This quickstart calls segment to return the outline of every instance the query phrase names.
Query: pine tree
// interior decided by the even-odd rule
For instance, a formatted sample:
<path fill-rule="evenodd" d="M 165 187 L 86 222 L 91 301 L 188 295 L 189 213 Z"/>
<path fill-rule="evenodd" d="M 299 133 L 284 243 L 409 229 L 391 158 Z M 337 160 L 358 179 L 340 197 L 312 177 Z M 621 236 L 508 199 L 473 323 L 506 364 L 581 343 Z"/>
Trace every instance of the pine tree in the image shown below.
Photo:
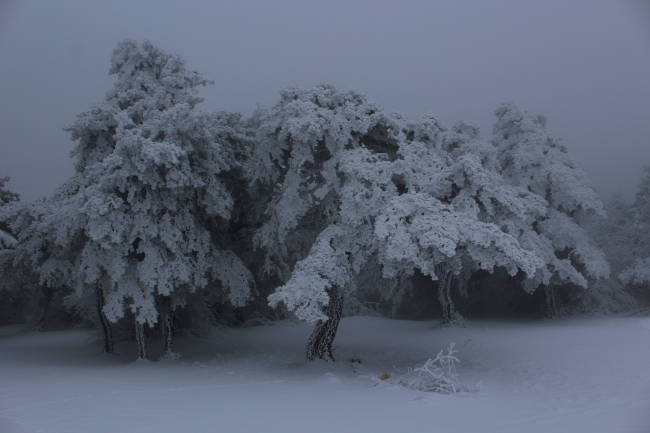
<path fill-rule="evenodd" d="M 614 194 L 604 202 L 607 218 L 603 218 L 593 215 L 585 219 L 585 229 L 595 244 L 603 251 L 611 269 L 610 277 L 591 282 L 589 292 L 584 293 L 580 300 L 580 309 L 587 312 L 602 313 L 606 314 L 628 310 L 638 306 L 637 300 L 631 295 L 628 287 L 620 280 L 619 275 L 627 268 L 633 265 L 636 258 L 633 252 L 633 239 L 639 234 L 635 228 L 634 217 L 631 204 L 626 203 L 620 192 Z"/>
<path fill-rule="evenodd" d="M 233 200 L 222 177 L 232 170 L 240 169 L 249 151 L 240 138 L 239 116 L 201 111 L 195 107 L 201 100 L 196 87 L 210 83 L 195 71 L 187 71 L 180 56 L 167 54 L 147 42 L 140 44 L 126 39 L 113 52 L 110 72 L 117 75 L 117 82 L 103 101 L 80 115 L 75 123 L 66 129 L 78 143 L 74 150 L 76 173 L 50 200 L 37 201 L 30 212 L 16 213 L 12 224 L 20 228 L 19 243 L 24 243 L 25 259 L 37 269 L 43 281 L 54 287 L 66 283 L 75 289 L 67 300 L 82 309 L 98 310 L 105 339 L 105 350 L 110 351 L 110 330 L 108 323 L 118 321 L 129 308 L 134 315 L 140 358 L 146 358 L 145 325 L 154 326 L 159 320 L 159 307 L 163 306 L 164 356 L 174 356 L 171 321 L 174 309 L 184 305 L 189 294 L 202 289 L 209 290 L 209 296 L 241 306 L 250 298 L 253 281 L 250 272 L 233 252 L 219 244 L 219 227 L 228 227 Z M 47 243 L 46 256 L 38 247 L 38 242 Z"/>
<path fill-rule="evenodd" d="M 17 293 L 21 284 L 23 275 L 15 270 L 13 266 L 13 259 L 17 242 L 9 227 L 2 218 L 2 210 L 7 204 L 20 201 L 19 195 L 5 186 L 10 179 L 7 175 L 7 177 L 0 177 L 0 276 L 0 303 L 2 306 L 0 323 L 4 324 L 8 324 L 15 320 L 20 313 L 16 312 L 14 306 L 19 298 L 24 297 Z"/>
<path fill-rule="evenodd" d="M 258 114 L 257 147 L 249 168 L 253 186 L 267 191 L 269 199 L 266 211 L 266 218 L 254 239 L 256 245 L 266 251 L 265 272 L 277 274 L 286 284 L 268 298 L 272 306 L 282 301 L 302 319 L 318 325 L 309 341 L 307 352 L 308 359 L 318 358 L 331 359 L 331 346 L 340 316 L 340 306 L 352 287 L 351 272 L 363 264 L 365 255 L 373 251 L 352 251 L 361 233 L 340 235 L 339 215 L 342 175 L 339 165 L 345 148 L 363 141 L 370 146 L 381 143 L 372 136 L 374 126 L 391 121 L 378 107 L 364 96 L 351 91 L 343 92 L 331 86 L 320 86 L 311 91 L 293 88 L 282 90 L 280 102 L 270 110 Z M 328 278 L 322 278 L 319 273 L 332 263 Z M 306 287 L 299 284 L 302 279 L 310 282 Z"/>
<path fill-rule="evenodd" d="M 9 189 L 4 185 L 11 179 L 7 176 L 3 177 L 0 177 L 0 209 L 5 205 L 10 203 L 20 201 L 20 195 Z M 11 248 L 16 245 L 16 239 L 12 235 L 8 225 L 4 222 L 0 220 L 0 250 Z"/>
<path fill-rule="evenodd" d="M 547 314 L 553 317 L 557 312 L 553 286 L 564 283 L 571 283 L 587 289 L 589 279 L 608 278 L 610 270 L 603 252 L 596 246 L 579 223 L 589 214 L 605 217 L 602 204 L 577 160 L 571 156 L 558 138 L 546 131 L 547 118 L 541 115 L 535 116 L 511 103 L 506 103 L 496 110 L 497 121 L 494 126 L 492 144 L 496 147 L 503 177 L 511 184 L 525 189 L 543 198 L 548 204 L 546 215 L 535 222 L 533 231 L 529 231 L 521 236 L 522 246 L 534 251 L 546 263 L 533 277 L 527 279 L 524 286 L 527 291 L 534 291 L 539 285 L 544 286 L 547 300 Z"/>
<path fill-rule="evenodd" d="M 518 239 L 533 229 L 533 223 L 546 214 L 546 202 L 540 197 L 523 188 L 505 183 L 500 171 L 500 166 L 494 147 L 481 139 L 478 126 L 461 120 L 442 136 L 442 148 L 449 154 L 451 174 L 449 178 L 451 192 L 439 197 L 444 203 L 451 204 L 457 212 L 468 212 L 481 222 L 494 224 L 503 232 Z M 466 286 L 469 279 L 480 268 L 475 260 L 463 249 L 459 248 L 456 255 L 450 260 L 439 265 L 439 300 L 443 308 L 443 325 L 462 323 L 462 317 L 454 310 L 451 292 L 452 286 L 457 286 L 460 293 L 466 293 Z M 490 271 L 495 267 L 485 268 Z"/>
<path fill-rule="evenodd" d="M 61 299 L 72 285 L 74 263 L 83 241 L 83 233 L 80 224 L 81 219 L 78 209 L 80 201 L 73 196 L 78 187 L 74 178 L 59 187 L 52 198 L 40 198 L 32 202 L 16 202 L 4 207 L 2 218 L 9 226 L 17 239 L 13 252 L 11 263 L 14 272 L 9 275 L 19 275 L 18 280 L 13 281 L 13 285 L 34 293 L 28 295 L 37 303 L 32 308 L 37 311 L 33 313 L 31 321 L 35 328 L 43 331 L 45 318 L 54 297 Z"/>
<path fill-rule="evenodd" d="M 87 219 L 85 230 L 88 239 L 81 253 L 78 268 L 83 285 L 101 284 L 106 302 L 102 309 L 110 321 L 121 318 L 127 305 L 134 314 L 141 358 L 145 356 L 143 325 L 153 326 L 159 319 L 155 301 L 158 297 L 165 307 L 165 356 L 172 356 L 170 314 L 177 307 L 183 305 L 186 294 L 205 287 L 213 280 L 219 280 L 225 297 L 235 305 L 243 305 L 249 297 L 252 283 L 250 272 L 234 253 L 217 245 L 210 230 L 213 220 L 229 221 L 233 200 L 219 175 L 239 167 L 246 150 L 241 144 L 228 116 L 198 110 L 194 107 L 201 101 L 196 88 L 210 83 L 197 72 L 187 70 L 179 56 L 167 54 L 147 42 L 140 44 L 128 40 L 120 43 L 113 53 L 110 72 L 117 75 L 117 82 L 104 101 L 81 115 L 68 129 L 78 144 L 74 151 L 77 173 L 83 180 L 83 204 L 80 208 Z"/>
<path fill-rule="evenodd" d="M 638 187 L 635 201 L 630 210 L 631 217 L 630 222 L 628 240 L 629 238 L 629 251 L 635 262 L 623 270 L 619 276 L 620 280 L 624 283 L 642 286 L 650 285 L 650 167 L 645 167 L 646 175 L 642 180 Z"/>
<path fill-rule="evenodd" d="M 282 302 L 300 318 L 318 324 L 308 344 L 307 357 L 332 360 L 331 345 L 340 316 L 340 302 L 355 290 L 354 281 L 371 257 L 378 261 L 385 279 L 413 274 L 416 269 L 435 280 L 441 277 L 438 273 L 439 265 L 456 266 L 463 256 L 477 268 L 490 270 L 497 266 L 505 267 L 512 275 L 521 269 L 532 276 L 542 263 L 533 253 L 522 248 L 515 235 L 507 233 L 491 221 L 482 221 L 474 207 L 461 205 L 452 179 L 454 175 L 453 158 L 440 142 L 443 130 L 439 121 L 429 116 L 416 125 L 399 115 L 387 113 L 363 96 L 351 91 L 343 92 L 331 86 L 322 86 L 309 91 L 290 89 L 283 92 L 281 101 L 266 114 L 261 123 L 257 161 L 253 166 L 258 180 L 275 189 L 267 211 L 268 219 L 258 233 L 257 244 L 267 249 L 269 268 L 282 272 L 293 267 L 292 273 L 269 299 L 272 305 Z M 289 240 L 293 233 L 309 233 L 316 239 L 307 247 L 293 248 Z"/>
<path fill-rule="evenodd" d="M 19 195 L 5 186 L 10 179 L 7 175 L 6 177 L 0 177 L 0 210 L 5 205 L 9 203 L 19 201 Z M 8 249 L 16 244 L 16 241 L 5 222 L 0 222 L 0 250 Z"/>

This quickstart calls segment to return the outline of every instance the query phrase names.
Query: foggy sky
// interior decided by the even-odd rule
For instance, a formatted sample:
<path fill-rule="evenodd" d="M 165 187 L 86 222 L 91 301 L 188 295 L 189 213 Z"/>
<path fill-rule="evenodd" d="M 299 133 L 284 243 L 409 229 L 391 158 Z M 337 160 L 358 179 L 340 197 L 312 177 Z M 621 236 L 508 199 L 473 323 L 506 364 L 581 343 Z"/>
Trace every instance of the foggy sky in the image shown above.
<path fill-rule="evenodd" d="M 306 88 L 325 83 L 362 92 L 388 110 L 399 111 L 416 120 L 431 111 L 449 126 L 462 119 L 480 123 L 483 138 L 490 139 L 495 110 L 502 101 L 513 101 L 532 112 L 548 115 L 550 131 L 563 139 L 570 152 L 578 158 L 603 198 L 620 189 L 631 202 L 644 165 L 650 165 L 650 3 L 644 0 L 504 1 L 275 1 L 168 2 L 154 1 L 4 1 L 0 3 L 0 176 L 11 175 L 9 186 L 27 200 L 50 194 L 74 172 L 69 152 L 74 145 L 62 128 L 74 122 L 76 116 L 102 100 L 116 78 L 108 75 L 110 54 L 120 39 L 149 40 L 160 49 L 183 56 L 189 69 L 197 69 L 216 84 L 200 91 L 206 99 L 201 108 L 252 113 L 257 104 L 272 106 L 278 99 L 278 89 L 296 84 Z"/>

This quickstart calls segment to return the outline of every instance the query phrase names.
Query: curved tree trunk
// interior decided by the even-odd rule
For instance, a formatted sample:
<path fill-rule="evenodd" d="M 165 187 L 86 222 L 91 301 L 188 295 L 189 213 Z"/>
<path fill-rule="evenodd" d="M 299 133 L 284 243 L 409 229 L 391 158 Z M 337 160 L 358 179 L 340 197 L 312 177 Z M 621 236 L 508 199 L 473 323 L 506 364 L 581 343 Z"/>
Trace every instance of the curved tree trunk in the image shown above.
<path fill-rule="evenodd" d="M 113 343 L 112 338 L 112 333 L 109 321 L 107 319 L 103 311 L 104 301 L 104 296 L 103 289 L 101 283 L 98 283 L 96 287 L 97 303 L 97 310 L 99 318 L 100 323 L 102 328 L 103 342 L 103 353 L 113 353 L 114 351 Z"/>
<path fill-rule="evenodd" d="M 38 323 L 36 327 L 38 331 L 44 331 L 44 324 L 47 313 L 52 300 L 53 294 L 53 289 L 49 287 L 47 283 L 42 285 L 43 301 Z"/>
<path fill-rule="evenodd" d="M 438 298 L 442 307 L 442 312 L 443 318 L 442 323 L 447 324 L 451 323 L 455 317 L 455 313 L 454 306 L 451 294 L 451 288 L 454 277 L 452 271 L 443 271 L 441 276 L 439 277 L 438 286 Z"/>
<path fill-rule="evenodd" d="M 329 292 L 330 300 L 324 312 L 327 316 L 328 320 L 318 322 L 308 341 L 306 354 L 306 358 L 308 362 L 318 358 L 330 362 L 334 362 L 334 358 L 332 352 L 332 344 L 335 337 L 342 313 L 343 305 L 343 295 L 337 287 L 333 287 Z"/>
<path fill-rule="evenodd" d="M 552 283 L 544 286 L 544 292 L 546 303 L 546 318 L 554 318 L 558 316 L 557 307 L 553 287 Z"/>
<path fill-rule="evenodd" d="M 173 312 L 171 306 L 171 296 L 162 296 L 162 321 L 161 325 L 163 336 L 163 358 L 171 358 L 173 359 L 178 358 L 178 354 L 173 352 Z"/>
<path fill-rule="evenodd" d="M 452 271 L 442 268 L 439 270 L 438 291 L 438 298 L 442 308 L 442 326 L 458 326 L 463 327 L 465 326 L 464 319 L 460 313 L 456 311 L 453 303 L 451 290 L 455 282 L 456 277 Z"/>
<path fill-rule="evenodd" d="M 136 339 L 138 347 L 138 360 L 148 360 L 146 345 L 144 330 L 144 324 L 140 323 L 136 317 L 135 321 L 136 335 Z"/>

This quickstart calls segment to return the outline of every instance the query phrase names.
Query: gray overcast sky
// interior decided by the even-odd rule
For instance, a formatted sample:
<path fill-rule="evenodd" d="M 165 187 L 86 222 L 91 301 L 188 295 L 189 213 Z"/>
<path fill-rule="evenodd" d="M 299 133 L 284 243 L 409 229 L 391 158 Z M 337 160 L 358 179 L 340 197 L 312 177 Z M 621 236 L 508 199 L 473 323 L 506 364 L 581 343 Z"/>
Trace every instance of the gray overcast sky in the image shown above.
<path fill-rule="evenodd" d="M 277 102 L 279 89 L 295 83 L 307 88 L 324 82 L 363 92 L 388 110 L 399 111 L 415 119 L 430 111 L 450 125 L 461 118 L 481 124 L 483 137 L 490 138 L 494 109 L 503 101 L 512 100 L 528 110 L 549 116 L 549 130 L 562 138 L 572 154 L 578 157 L 599 192 L 605 196 L 620 188 L 631 201 L 645 165 L 650 165 L 650 0 L 474 1 L 218 1 L 96 1 L 82 0 L 38 1 L 0 0 L 0 176 L 11 175 L 9 186 L 28 200 L 50 193 L 74 172 L 69 152 L 73 144 L 61 128 L 72 123 L 76 115 L 102 99 L 116 78 L 108 75 L 110 52 L 123 38 L 148 39 L 165 51 L 181 54 L 190 69 L 197 69 L 217 83 L 203 90 L 204 108 L 251 114 L 257 104 L 269 106 Z"/>

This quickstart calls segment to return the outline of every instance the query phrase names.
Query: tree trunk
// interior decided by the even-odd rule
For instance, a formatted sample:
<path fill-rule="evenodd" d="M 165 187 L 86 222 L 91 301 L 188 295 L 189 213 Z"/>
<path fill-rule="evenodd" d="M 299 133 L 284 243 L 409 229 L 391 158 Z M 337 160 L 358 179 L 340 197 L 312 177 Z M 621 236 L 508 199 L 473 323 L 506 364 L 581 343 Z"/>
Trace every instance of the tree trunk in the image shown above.
<path fill-rule="evenodd" d="M 546 318 L 554 318 L 558 315 L 556 302 L 552 283 L 544 286 L 544 291 L 546 302 Z"/>
<path fill-rule="evenodd" d="M 438 283 L 438 298 L 442 307 L 442 324 L 450 324 L 455 317 L 456 313 L 454 310 L 454 306 L 451 294 L 451 287 L 453 282 L 454 276 L 451 271 L 443 271 Z"/>
<path fill-rule="evenodd" d="M 466 326 L 465 320 L 461 314 L 455 310 L 451 291 L 455 282 L 456 277 L 452 271 L 440 268 L 438 272 L 439 277 L 438 284 L 438 298 L 442 308 L 442 326 L 451 326 L 462 327 Z"/>
<path fill-rule="evenodd" d="M 43 303 L 42 307 L 41 312 L 37 326 L 37 331 L 44 331 L 44 326 L 45 318 L 49 309 L 53 295 L 53 290 L 49 287 L 47 283 L 42 285 L 43 299 Z"/>
<path fill-rule="evenodd" d="M 169 358 L 174 359 L 178 358 L 178 354 L 173 352 L 173 312 L 171 306 L 171 297 L 167 296 L 162 296 L 162 321 L 161 325 L 163 336 L 163 358 Z"/>
<path fill-rule="evenodd" d="M 334 362 L 334 358 L 332 352 L 332 344 L 335 337 L 342 313 L 343 305 L 343 296 L 336 286 L 329 291 L 330 299 L 329 303 L 324 311 L 328 318 L 326 321 L 319 321 L 316 326 L 308 341 L 307 347 L 306 358 L 308 362 L 318 358 L 330 362 Z"/>
<path fill-rule="evenodd" d="M 137 319 L 135 319 L 136 337 L 138 348 L 138 360 L 148 360 L 144 330 L 144 324 L 140 323 Z"/>
<path fill-rule="evenodd" d="M 96 287 L 97 301 L 97 310 L 99 318 L 100 323 L 102 328 L 103 342 L 103 353 L 113 353 L 114 351 L 113 343 L 112 338 L 112 333 L 109 321 L 107 319 L 103 311 L 104 301 L 104 296 L 103 289 L 101 283 L 98 283 Z"/>

